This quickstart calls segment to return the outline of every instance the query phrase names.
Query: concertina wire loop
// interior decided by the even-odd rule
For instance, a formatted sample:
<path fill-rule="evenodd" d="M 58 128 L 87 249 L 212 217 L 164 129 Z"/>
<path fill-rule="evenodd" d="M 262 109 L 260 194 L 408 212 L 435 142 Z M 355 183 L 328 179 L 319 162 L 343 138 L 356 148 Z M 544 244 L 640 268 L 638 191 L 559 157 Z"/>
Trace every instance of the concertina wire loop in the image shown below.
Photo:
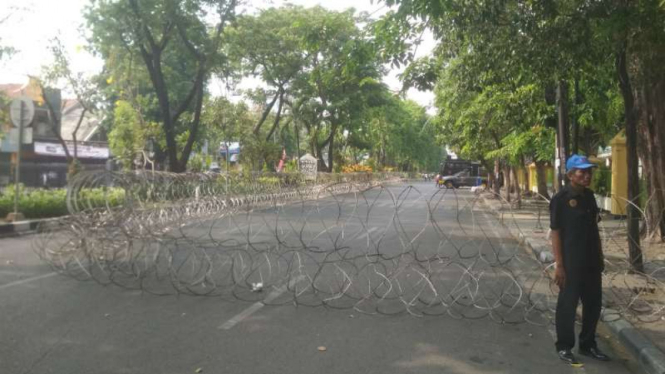
<path fill-rule="evenodd" d="M 528 323 L 546 325 L 552 323 L 557 291 L 551 279 L 552 265 L 540 262 L 504 229 L 507 225 L 523 231 L 516 218 L 521 212 L 502 199 L 502 226 L 483 201 L 482 194 L 470 194 L 450 189 L 439 189 L 401 173 L 318 174 L 313 178 L 289 173 L 185 174 L 143 171 L 125 172 L 80 172 L 68 184 L 67 205 L 71 215 L 42 225 L 32 244 L 36 253 L 57 271 L 80 281 L 91 281 L 159 295 L 187 294 L 276 305 L 293 304 L 300 306 L 351 309 L 368 314 L 431 316 L 445 315 L 461 319 L 489 318 L 499 323 Z M 626 262 L 605 259 L 609 270 L 603 276 L 605 300 L 604 319 L 626 316 L 644 323 L 665 320 L 664 267 L 653 263 L 648 274 L 632 274 Z M 622 244 L 615 227 L 611 230 L 601 227 L 604 246 Z M 547 198 L 534 196 L 539 219 L 534 228 L 540 229 L 540 217 L 547 212 Z"/>

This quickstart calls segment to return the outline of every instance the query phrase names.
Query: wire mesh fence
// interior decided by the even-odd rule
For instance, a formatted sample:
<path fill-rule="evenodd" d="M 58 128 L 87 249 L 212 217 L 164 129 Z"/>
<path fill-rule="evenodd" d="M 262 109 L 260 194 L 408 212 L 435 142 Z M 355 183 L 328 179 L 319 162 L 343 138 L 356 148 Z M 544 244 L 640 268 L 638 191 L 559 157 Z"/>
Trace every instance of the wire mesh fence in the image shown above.
<path fill-rule="evenodd" d="M 160 172 L 85 172 L 69 182 L 68 197 L 70 216 L 43 226 L 33 242 L 38 255 L 58 271 L 80 280 L 89 280 L 160 295 L 186 294 L 265 303 L 348 309 L 370 314 L 448 315 L 457 318 L 489 318 L 500 323 L 551 324 L 557 290 L 550 278 L 551 264 L 539 261 L 500 224 L 488 207 L 481 193 L 436 187 L 433 183 L 415 180 L 404 174 L 318 174 L 315 179 L 296 174 L 172 174 Z M 649 322 L 663 319 L 663 266 L 649 261 L 649 274 L 631 274 L 620 257 L 605 256 L 608 270 L 604 277 L 608 306 L 607 318 L 628 314 Z M 504 202 L 504 224 L 523 230 L 546 230 L 547 201 L 537 197 L 529 209 L 517 211 Z M 603 224 L 603 240 L 606 247 L 622 240 L 618 221 Z M 524 221 L 519 218 L 526 214 L 535 219 Z"/>

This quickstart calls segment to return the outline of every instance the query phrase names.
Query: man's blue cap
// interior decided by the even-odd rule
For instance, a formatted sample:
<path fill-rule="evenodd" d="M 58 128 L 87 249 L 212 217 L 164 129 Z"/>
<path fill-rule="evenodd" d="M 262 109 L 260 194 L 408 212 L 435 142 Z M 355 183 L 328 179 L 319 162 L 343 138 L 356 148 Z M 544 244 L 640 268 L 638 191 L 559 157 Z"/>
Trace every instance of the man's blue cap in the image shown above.
<path fill-rule="evenodd" d="M 566 171 L 568 172 L 574 169 L 585 169 L 592 168 L 597 166 L 589 161 L 586 156 L 582 156 L 574 154 L 566 161 Z"/>

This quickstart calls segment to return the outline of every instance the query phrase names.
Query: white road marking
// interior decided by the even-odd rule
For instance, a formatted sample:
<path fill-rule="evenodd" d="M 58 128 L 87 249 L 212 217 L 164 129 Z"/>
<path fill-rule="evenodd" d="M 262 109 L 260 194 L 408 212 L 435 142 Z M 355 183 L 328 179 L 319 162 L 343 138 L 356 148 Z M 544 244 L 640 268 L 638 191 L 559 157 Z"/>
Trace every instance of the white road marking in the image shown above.
<path fill-rule="evenodd" d="M 45 274 L 33 277 L 20 280 L 12 282 L 2 285 L 0 285 L 0 290 L 24 284 L 38 280 L 47 278 L 52 277 L 58 274 L 59 273 L 53 272 L 51 273 Z"/>
<path fill-rule="evenodd" d="M 232 328 L 239 323 L 258 311 L 266 305 L 266 303 L 269 303 L 278 297 L 282 294 L 288 290 L 287 286 L 283 285 L 269 294 L 263 301 L 256 302 L 249 307 L 233 317 L 218 327 L 218 329 L 227 330 Z M 293 287 L 296 283 L 305 278 L 303 274 L 291 280 L 288 287 Z"/>

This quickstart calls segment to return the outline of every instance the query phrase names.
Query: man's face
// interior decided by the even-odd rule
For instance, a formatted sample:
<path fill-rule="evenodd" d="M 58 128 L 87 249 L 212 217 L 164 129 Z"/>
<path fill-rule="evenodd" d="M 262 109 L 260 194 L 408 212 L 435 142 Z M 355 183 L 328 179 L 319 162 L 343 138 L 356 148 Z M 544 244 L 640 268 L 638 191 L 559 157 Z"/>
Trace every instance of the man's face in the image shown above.
<path fill-rule="evenodd" d="M 589 187 L 591 183 L 592 172 L 592 168 L 585 169 L 575 169 L 568 173 L 568 177 L 573 184 L 582 186 Z"/>

